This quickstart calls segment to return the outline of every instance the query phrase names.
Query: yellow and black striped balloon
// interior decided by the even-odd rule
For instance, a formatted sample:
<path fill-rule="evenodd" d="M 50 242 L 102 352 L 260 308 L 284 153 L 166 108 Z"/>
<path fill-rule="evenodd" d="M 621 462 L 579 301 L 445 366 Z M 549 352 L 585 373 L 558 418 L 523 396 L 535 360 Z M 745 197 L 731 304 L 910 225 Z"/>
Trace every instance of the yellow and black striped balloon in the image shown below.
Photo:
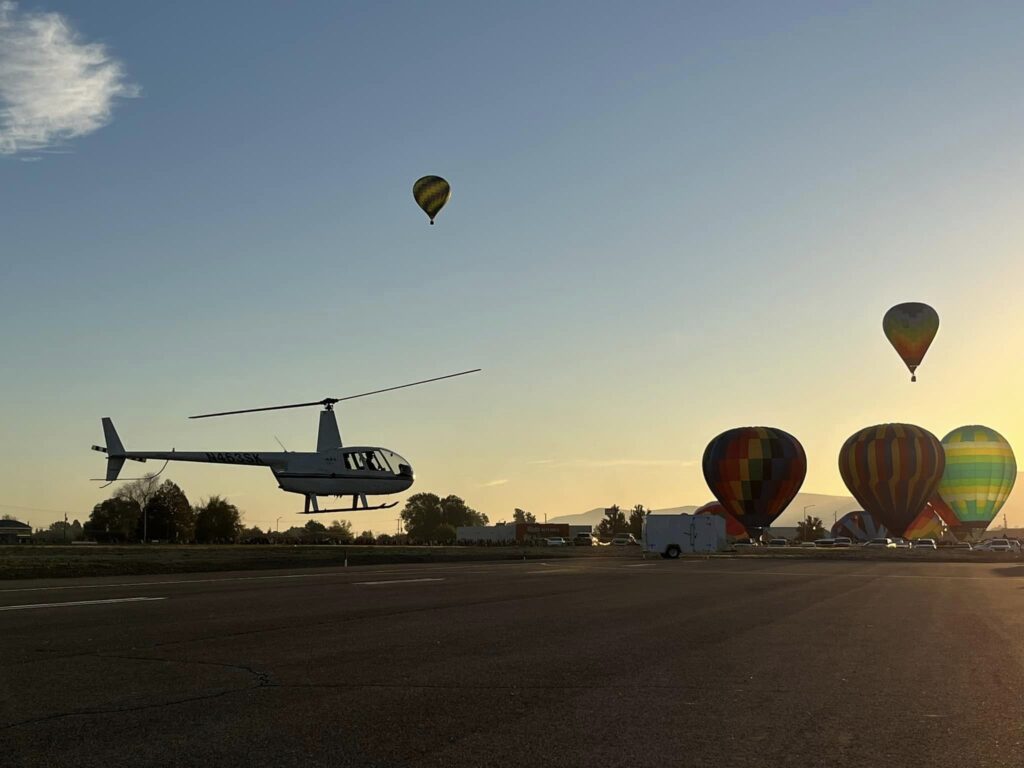
<path fill-rule="evenodd" d="M 430 218 L 430 224 L 434 225 L 434 219 L 450 198 L 451 190 L 449 183 L 444 179 L 438 176 L 428 175 L 417 180 L 413 186 L 413 194 L 416 202 Z"/>

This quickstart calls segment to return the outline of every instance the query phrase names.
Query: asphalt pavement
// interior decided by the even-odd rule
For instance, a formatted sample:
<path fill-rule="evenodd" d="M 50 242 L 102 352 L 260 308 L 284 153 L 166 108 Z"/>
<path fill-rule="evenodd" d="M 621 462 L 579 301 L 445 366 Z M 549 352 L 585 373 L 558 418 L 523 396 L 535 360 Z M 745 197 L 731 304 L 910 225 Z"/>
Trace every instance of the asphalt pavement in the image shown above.
<path fill-rule="evenodd" d="M 791 561 L 762 558 L 666 561 L 637 557 L 599 559 L 400 566 L 12 582 L 0 587 L 0 762 L 14 766 L 723 766 L 1019 766 L 1024 764 L 1024 567 L 1006 564 Z"/>

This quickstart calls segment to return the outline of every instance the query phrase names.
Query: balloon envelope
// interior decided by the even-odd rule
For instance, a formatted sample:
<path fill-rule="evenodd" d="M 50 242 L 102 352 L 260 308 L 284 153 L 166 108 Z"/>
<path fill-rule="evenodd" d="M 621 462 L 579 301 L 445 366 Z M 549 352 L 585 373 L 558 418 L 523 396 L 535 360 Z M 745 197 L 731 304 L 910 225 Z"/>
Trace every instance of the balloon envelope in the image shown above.
<path fill-rule="evenodd" d="M 846 514 L 833 525 L 831 532 L 833 536 L 845 536 L 857 541 L 865 542 L 875 538 L 888 537 L 888 532 L 884 525 L 879 524 L 871 514 L 862 510 L 856 510 Z"/>
<path fill-rule="evenodd" d="M 884 424 L 865 428 L 848 438 L 840 450 L 839 465 L 841 476 L 851 493 L 863 507 L 894 536 L 904 536 L 906 530 L 921 511 L 938 486 L 945 464 L 942 445 L 932 433 L 918 426 L 906 424 Z"/>
<path fill-rule="evenodd" d="M 938 490 L 941 500 L 947 504 L 964 528 L 984 530 L 996 516 L 1009 496 L 1017 476 L 1017 466 L 1011 446 L 997 431 L 983 426 L 972 425 L 956 428 L 944 437 L 942 443 L 946 458 L 946 464 Z"/>
<path fill-rule="evenodd" d="M 431 175 L 422 177 L 415 182 L 413 188 L 414 199 L 429 217 L 430 223 L 434 224 L 434 219 L 450 198 L 451 190 L 449 183 L 441 177 Z"/>
<path fill-rule="evenodd" d="M 724 432 L 713 439 L 705 449 L 702 465 L 705 479 L 713 494 L 729 513 L 739 521 L 751 535 L 756 536 L 782 513 L 798 492 L 806 474 L 806 458 L 803 448 L 796 438 L 782 430 L 769 427 L 741 427 Z"/>
<path fill-rule="evenodd" d="M 904 538 L 911 539 L 929 538 L 940 539 L 946 531 L 946 527 L 941 518 L 927 505 L 911 523 L 904 533 Z"/>
<path fill-rule="evenodd" d="M 693 513 L 696 515 L 713 514 L 724 518 L 726 523 L 726 535 L 733 538 L 748 538 L 749 536 L 745 527 L 733 516 L 728 512 L 722 504 L 717 501 L 712 501 L 702 506 Z"/>
<path fill-rule="evenodd" d="M 912 374 L 912 381 L 916 381 L 915 373 L 937 332 L 939 325 L 939 318 L 937 312 L 927 304 L 912 302 L 895 305 L 887 311 L 883 319 L 883 331 Z"/>
<path fill-rule="evenodd" d="M 948 532 L 953 534 L 958 539 L 967 534 L 967 530 L 958 519 L 953 511 L 940 496 L 937 490 L 928 501 L 926 505 L 925 509 L 933 512 L 941 519 Z"/>

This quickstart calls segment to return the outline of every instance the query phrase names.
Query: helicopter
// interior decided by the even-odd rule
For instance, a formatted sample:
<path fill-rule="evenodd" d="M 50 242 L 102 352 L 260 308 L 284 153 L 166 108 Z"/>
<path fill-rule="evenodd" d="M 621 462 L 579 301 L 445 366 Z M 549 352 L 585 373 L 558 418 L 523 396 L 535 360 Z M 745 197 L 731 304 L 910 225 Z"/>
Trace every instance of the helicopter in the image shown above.
<path fill-rule="evenodd" d="M 199 452 L 161 451 L 126 451 L 110 417 L 101 418 L 106 446 L 93 445 L 92 450 L 107 454 L 106 478 L 94 478 L 108 485 L 117 481 L 126 461 L 145 462 L 150 459 L 166 462 L 157 475 L 163 472 L 170 461 L 180 461 L 270 467 L 282 491 L 301 494 L 305 497 L 304 514 L 364 511 L 393 508 L 398 502 L 369 505 L 366 497 L 400 493 L 411 487 L 415 478 L 410 462 L 395 452 L 383 448 L 368 446 L 343 446 L 334 408 L 340 402 L 470 374 L 482 369 L 474 369 L 350 396 L 307 402 L 204 414 L 188 417 L 198 419 L 276 410 L 321 406 L 316 452 L 295 452 L 284 450 L 280 452 L 243 452 L 205 451 Z M 352 497 L 352 507 L 333 509 L 320 509 L 318 496 Z"/>

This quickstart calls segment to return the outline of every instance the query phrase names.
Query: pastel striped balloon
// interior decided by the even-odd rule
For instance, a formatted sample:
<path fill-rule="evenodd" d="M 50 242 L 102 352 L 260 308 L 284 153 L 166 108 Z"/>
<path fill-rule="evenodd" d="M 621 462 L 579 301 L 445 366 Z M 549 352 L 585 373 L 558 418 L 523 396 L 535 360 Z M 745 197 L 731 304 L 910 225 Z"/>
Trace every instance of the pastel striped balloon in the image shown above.
<path fill-rule="evenodd" d="M 938 490 L 939 494 L 965 528 L 984 530 L 996 516 L 1008 498 L 1016 480 L 1017 466 L 1012 448 L 1002 435 L 990 428 L 978 425 L 969 425 L 952 430 L 942 441 L 946 457 L 946 464 Z"/>
<path fill-rule="evenodd" d="M 907 424 L 883 424 L 865 428 L 848 438 L 839 452 L 839 467 L 842 478 L 852 494 L 867 512 L 888 529 L 891 535 L 902 536 L 921 511 L 938 486 L 945 464 L 942 444 L 935 435 L 919 426 Z"/>

